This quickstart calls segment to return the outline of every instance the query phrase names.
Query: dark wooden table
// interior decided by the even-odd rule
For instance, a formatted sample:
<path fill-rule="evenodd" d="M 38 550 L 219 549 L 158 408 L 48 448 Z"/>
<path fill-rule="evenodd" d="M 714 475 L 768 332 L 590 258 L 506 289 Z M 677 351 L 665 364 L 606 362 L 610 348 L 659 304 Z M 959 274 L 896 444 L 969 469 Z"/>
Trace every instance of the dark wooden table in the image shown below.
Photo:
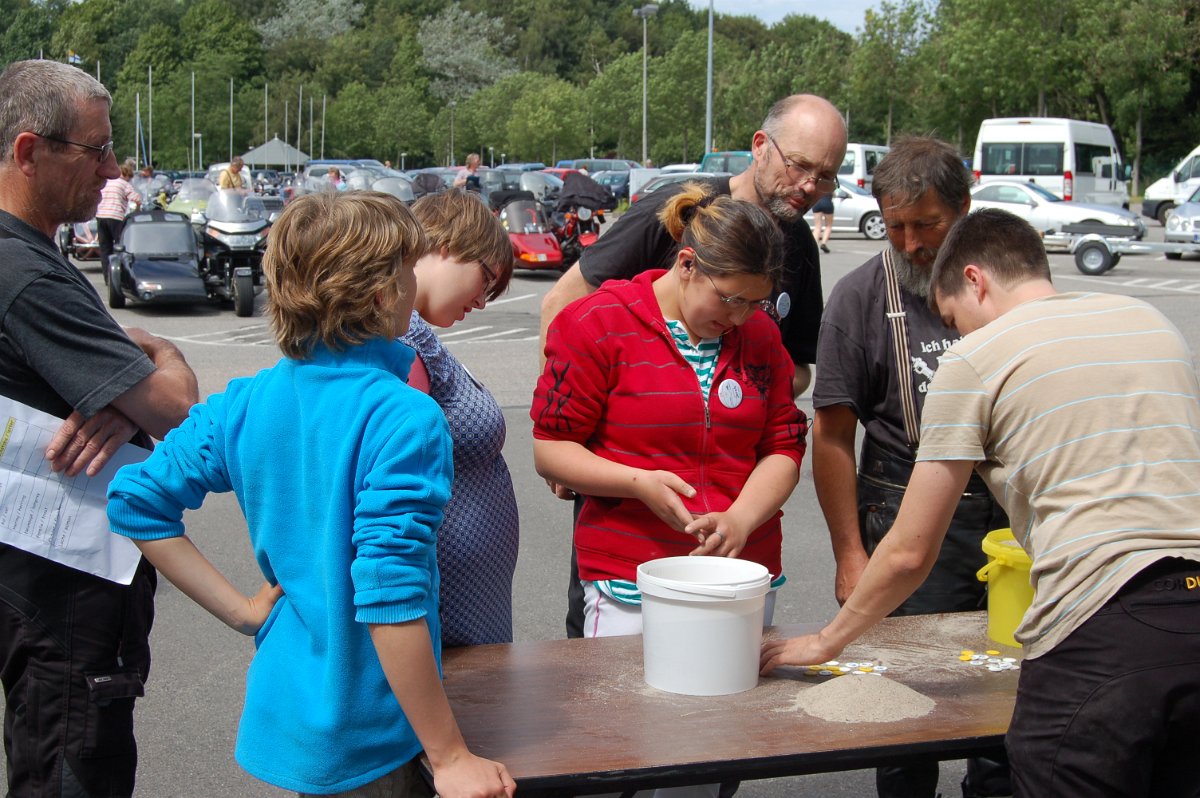
<path fill-rule="evenodd" d="M 765 778 L 896 764 L 923 754 L 951 760 L 1001 746 L 1012 713 L 1019 670 L 994 672 L 958 659 L 964 649 L 1019 657 L 1019 651 L 987 640 L 985 612 L 887 619 L 842 654 L 841 662 L 870 660 L 888 665 L 886 676 L 934 700 L 934 710 L 916 719 L 852 723 L 820 720 L 795 707 L 798 694 L 824 680 L 806 676 L 803 668 L 780 669 L 749 691 L 728 696 L 694 697 L 662 692 L 643 683 L 641 637 L 568 640 L 448 649 L 444 655 L 445 688 L 471 751 L 504 763 L 518 782 L 520 795 L 582 795 L 642 788 Z M 820 624 L 777 626 L 769 634 L 789 636 L 818 630 Z"/>

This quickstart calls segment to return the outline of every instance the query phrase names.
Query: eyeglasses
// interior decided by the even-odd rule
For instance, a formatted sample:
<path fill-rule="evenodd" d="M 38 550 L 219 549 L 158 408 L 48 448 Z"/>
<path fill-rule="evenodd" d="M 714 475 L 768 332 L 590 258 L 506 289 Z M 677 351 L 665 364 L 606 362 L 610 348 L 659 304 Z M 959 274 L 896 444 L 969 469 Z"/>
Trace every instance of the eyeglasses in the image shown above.
<path fill-rule="evenodd" d="M 68 140 L 35 132 L 33 134 L 42 138 L 62 144 L 73 145 L 100 153 L 97 160 L 102 163 L 106 161 L 113 152 L 113 142 L 111 141 L 99 146 Z"/>
<path fill-rule="evenodd" d="M 718 297 L 722 303 L 736 313 L 744 313 L 748 310 L 761 309 L 770 314 L 774 311 L 774 306 L 771 300 L 767 299 L 752 301 L 736 296 L 729 296 L 720 291 L 710 275 L 704 272 L 700 272 L 708 279 Z"/>
<path fill-rule="evenodd" d="M 496 285 L 498 280 L 498 274 L 491 269 L 483 260 L 479 260 L 479 264 L 484 275 L 485 279 L 484 294 L 490 294 Z"/>
<path fill-rule="evenodd" d="M 766 136 L 779 154 L 788 177 L 801 184 L 812 182 L 816 190 L 823 192 L 830 192 L 838 187 L 840 182 L 835 178 L 822 178 L 791 160 L 785 155 L 777 143 L 771 136 Z"/>

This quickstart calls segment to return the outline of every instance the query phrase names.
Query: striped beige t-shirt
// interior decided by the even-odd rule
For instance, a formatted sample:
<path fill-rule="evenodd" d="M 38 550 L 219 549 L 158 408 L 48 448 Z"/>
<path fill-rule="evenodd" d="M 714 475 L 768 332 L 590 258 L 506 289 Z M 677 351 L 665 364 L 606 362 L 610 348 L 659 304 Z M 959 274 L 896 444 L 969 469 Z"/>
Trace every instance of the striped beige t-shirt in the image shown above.
<path fill-rule="evenodd" d="M 943 356 L 925 402 L 918 460 L 971 460 L 1009 514 L 1014 534 L 1032 559 L 1033 604 L 1015 634 L 1031 657 L 1046 653 L 1095 612 L 1131 577 L 1160 558 L 1178 556 L 1200 561 L 1200 392 L 1190 351 L 1176 328 L 1157 310 L 1141 300 L 1116 295 L 1068 293 L 1026 302 L 959 341 Z"/>

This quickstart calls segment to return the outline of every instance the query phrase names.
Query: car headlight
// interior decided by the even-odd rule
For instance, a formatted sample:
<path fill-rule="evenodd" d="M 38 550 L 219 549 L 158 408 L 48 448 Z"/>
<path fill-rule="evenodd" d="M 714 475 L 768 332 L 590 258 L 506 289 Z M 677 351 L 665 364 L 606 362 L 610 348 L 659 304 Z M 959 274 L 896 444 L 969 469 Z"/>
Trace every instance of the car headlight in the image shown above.
<path fill-rule="evenodd" d="M 1180 214 L 1176 213 L 1169 217 L 1167 223 L 1167 230 L 1174 232 L 1182 231 L 1184 228 L 1184 219 Z"/>
<path fill-rule="evenodd" d="M 577 212 L 578 218 L 582 221 L 587 221 L 591 219 L 593 214 L 592 209 L 585 207 L 578 207 Z"/>

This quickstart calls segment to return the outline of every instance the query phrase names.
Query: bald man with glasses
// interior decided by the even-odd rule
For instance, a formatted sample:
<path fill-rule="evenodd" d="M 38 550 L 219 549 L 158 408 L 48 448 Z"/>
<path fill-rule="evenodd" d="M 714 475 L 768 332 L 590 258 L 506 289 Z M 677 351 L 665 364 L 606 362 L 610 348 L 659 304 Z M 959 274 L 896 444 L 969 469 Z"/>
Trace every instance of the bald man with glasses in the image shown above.
<path fill-rule="evenodd" d="M 123 330 L 107 311 L 90 282 L 58 252 L 53 240 L 59 225 L 87 221 L 95 215 L 105 182 L 121 175 L 112 150 L 109 94 L 100 83 L 73 66 L 42 60 L 11 63 L 0 76 L 0 394 L 65 420 L 44 453 L 50 469 L 71 476 L 97 473 L 118 447 L 129 440 L 147 447 L 182 421 L 198 398 L 196 377 L 175 346 L 140 329 Z M 156 575 L 143 560 L 129 585 L 113 582 L 12 545 L 0 544 L 0 674 L 5 692 L 5 745 L 9 796 L 131 796 L 137 767 L 132 715 L 135 698 L 142 695 L 150 664 L 149 643 Z"/>

